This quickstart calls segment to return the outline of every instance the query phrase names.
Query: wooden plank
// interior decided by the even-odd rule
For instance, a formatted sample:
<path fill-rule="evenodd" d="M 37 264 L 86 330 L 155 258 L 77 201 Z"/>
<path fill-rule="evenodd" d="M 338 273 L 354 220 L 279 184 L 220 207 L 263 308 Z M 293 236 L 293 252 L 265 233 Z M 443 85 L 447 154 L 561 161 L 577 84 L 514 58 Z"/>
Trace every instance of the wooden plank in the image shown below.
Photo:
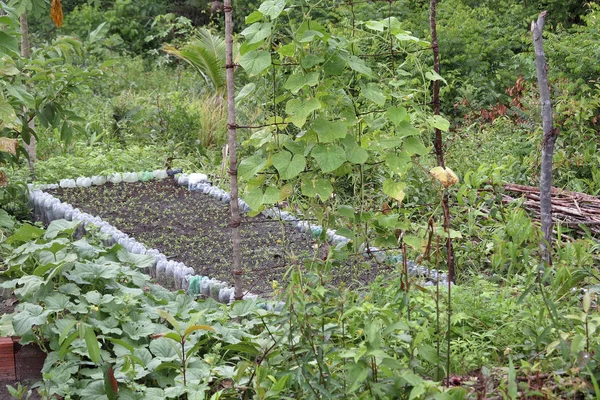
<path fill-rule="evenodd" d="M 15 364 L 14 349 L 13 340 L 8 337 L 0 337 L 0 381 L 12 381 L 16 380 L 16 373 Z"/>

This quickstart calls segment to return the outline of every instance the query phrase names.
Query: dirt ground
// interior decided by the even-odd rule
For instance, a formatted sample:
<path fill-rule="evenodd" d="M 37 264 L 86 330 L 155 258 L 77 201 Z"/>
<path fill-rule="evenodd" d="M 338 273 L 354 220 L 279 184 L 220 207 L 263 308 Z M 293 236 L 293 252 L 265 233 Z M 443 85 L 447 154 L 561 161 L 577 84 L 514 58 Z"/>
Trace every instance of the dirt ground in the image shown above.
<path fill-rule="evenodd" d="M 195 270 L 197 274 L 231 282 L 230 263 L 232 251 L 229 223 L 230 218 L 229 207 L 209 196 L 180 186 L 170 177 L 164 180 L 146 182 L 111 184 L 86 188 L 57 189 L 49 192 L 83 211 L 100 217 L 150 248 L 157 248 L 170 259 L 182 262 Z M 260 216 L 244 219 L 242 225 L 242 260 L 245 271 L 244 281 L 245 289 L 266 296 L 272 289 L 273 280 L 285 285 L 285 273 L 291 265 L 304 265 L 305 260 L 322 259 L 327 250 L 316 250 L 315 241 L 305 234 L 297 232 L 292 226 Z M 351 286 L 370 281 L 380 272 L 381 266 L 367 264 L 362 256 L 358 256 L 333 270 L 333 282 L 343 282 Z"/>

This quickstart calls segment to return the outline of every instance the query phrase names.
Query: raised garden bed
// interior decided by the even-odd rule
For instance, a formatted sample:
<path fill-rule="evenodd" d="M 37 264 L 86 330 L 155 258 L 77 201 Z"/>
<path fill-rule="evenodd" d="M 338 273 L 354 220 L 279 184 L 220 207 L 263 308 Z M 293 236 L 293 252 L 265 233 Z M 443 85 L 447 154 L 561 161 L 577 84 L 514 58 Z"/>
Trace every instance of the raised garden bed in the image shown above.
<path fill-rule="evenodd" d="M 122 183 L 114 184 L 109 182 L 99 186 L 52 189 L 47 192 L 84 212 L 99 217 L 150 248 L 156 248 L 170 259 L 180 262 L 193 269 L 195 274 L 215 278 L 226 282 L 230 281 L 231 245 L 229 227 L 229 209 L 226 204 L 197 191 L 190 191 L 178 185 L 174 178 L 144 182 Z M 308 259 L 322 259 L 326 254 L 316 251 L 315 241 L 308 235 L 299 232 L 291 225 L 260 215 L 244 219 L 242 229 L 242 256 L 246 273 L 244 280 L 245 288 L 257 294 L 265 295 L 272 291 L 272 281 L 284 281 L 285 269 L 294 264 L 301 264 Z M 350 285 L 371 281 L 379 272 L 390 272 L 388 268 L 381 268 L 375 263 L 366 265 L 364 257 L 356 257 L 354 261 L 336 267 L 333 272 L 334 280 Z"/>

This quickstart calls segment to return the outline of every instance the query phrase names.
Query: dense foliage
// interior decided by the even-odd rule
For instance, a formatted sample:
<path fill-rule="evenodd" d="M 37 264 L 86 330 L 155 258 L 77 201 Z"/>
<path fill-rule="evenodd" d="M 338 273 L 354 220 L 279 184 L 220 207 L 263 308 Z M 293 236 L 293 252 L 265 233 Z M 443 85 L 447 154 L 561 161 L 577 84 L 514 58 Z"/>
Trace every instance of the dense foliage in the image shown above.
<path fill-rule="evenodd" d="M 45 396 L 99 399 L 126 398 L 489 398 L 594 398 L 599 396 L 598 238 L 584 228 L 577 230 L 558 225 L 553 267 L 539 273 L 540 228 L 519 202 L 503 202 L 503 183 L 538 184 L 541 123 L 529 25 L 541 10 L 549 10 L 545 41 L 555 118 L 560 131 L 555 158 L 555 186 L 599 196 L 599 6 L 594 2 L 547 0 L 439 1 L 437 18 L 442 74 L 433 73 L 427 1 L 319 2 L 300 0 L 234 1 L 237 51 L 237 108 L 240 166 L 244 198 L 256 211 L 277 204 L 350 238 L 352 243 L 335 247 L 319 241 L 324 257 L 307 261 L 305 274 L 296 264 L 290 268 L 288 286 L 273 283 L 274 297 L 286 304 L 279 313 L 267 312 L 262 301 L 241 301 L 228 306 L 164 290 L 143 273 L 152 263 L 148 257 L 131 255 L 118 246 L 104 247 L 101 234 L 81 236 L 76 222 L 56 221 L 47 228 L 15 221 L 28 219 L 27 182 L 54 183 L 61 179 L 177 166 L 207 172 L 221 185 L 226 174 L 226 115 L 224 105 L 222 3 L 209 1 L 63 1 L 64 26 L 52 26 L 43 0 L 0 2 L 0 135 L 27 143 L 31 135 L 38 137 L 38 162 L 32 175 L 24 162 L 22 146 L 17 154 L 0 153 L 8 185 L 0 187 L 0 251 L 4 286 L 14 292 L 20 303 L 15 313 L 2 317 L 2 335 L 21 335 L 23 343 L 37 343 L 49 352 L 43 380 L 36 385 Z M 329 272 L 351 257 L 376 256 L 379 249 L 392 250 L 398 260 L 413 258 L 426 267 L 445 269 L 447 237 L 454 239 L 458 283 L 450 289 L 426 286 L 408 275 L 403 262 L 383 266 L 395 272 L 395 278 L 353 291 L 329 283 Z M 453 186 L 444 185 L 431 174 L 433 130 L 443 130 L 447 163 L 461 180 Z M 28 14 L 33 49 L 29 59 L 20 55 L 20 16 Z M 442 116 L 432 115 L 431 82 L 442 83 Z M 442 227 L 441 196 L 449 196 L 452 226 Z"/>

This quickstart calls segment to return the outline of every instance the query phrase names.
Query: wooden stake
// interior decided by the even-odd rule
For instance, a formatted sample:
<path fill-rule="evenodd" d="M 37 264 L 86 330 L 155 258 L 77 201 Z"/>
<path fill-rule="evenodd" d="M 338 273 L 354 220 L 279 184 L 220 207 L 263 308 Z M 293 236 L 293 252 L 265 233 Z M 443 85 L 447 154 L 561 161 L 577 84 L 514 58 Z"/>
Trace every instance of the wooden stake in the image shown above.
<path fill-rule="evenodd" d="M 535 55 L 535 62 L 537 74 L 537 78 L 540 94 L 541 113 L 543 129 L 542 150 L 542 157 L 540 179 L 540 217 L 542 226 L 543 238 L 540 243 L 541 255 L 541 260 L 544 265 L 552 265 L 551 251 L 553 239 L 552 232 L 552 206 L 551 201 L 552 179 L 552 161 L 555 141 L 559 131 L 553 127 L 552 107 L 547 74 L 548 68 L 545 57 L 543 45 L 542 32 L 547 12 L 543 10 L 540 14 L 537 20 L 532 22 L 531 26 Z"/>

